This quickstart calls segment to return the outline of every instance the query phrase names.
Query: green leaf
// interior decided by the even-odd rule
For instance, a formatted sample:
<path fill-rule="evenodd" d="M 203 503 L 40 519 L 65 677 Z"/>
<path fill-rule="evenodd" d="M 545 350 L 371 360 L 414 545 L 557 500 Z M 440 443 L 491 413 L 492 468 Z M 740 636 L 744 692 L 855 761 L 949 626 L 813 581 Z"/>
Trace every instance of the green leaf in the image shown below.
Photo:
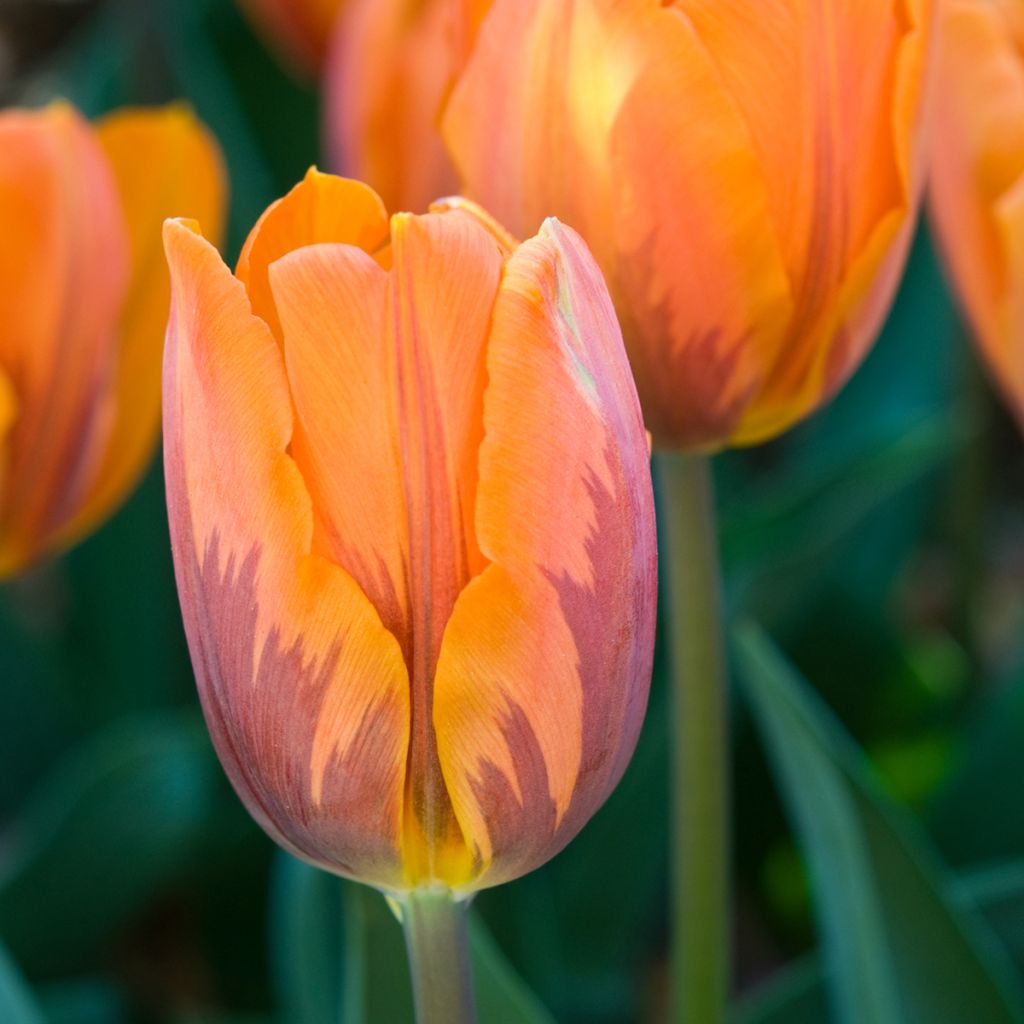
<path fill-rule="evenodd" d="M 1008 957 L 978 913 L 946 896 L 949 882 L 927 843 L 908 816 L 883 791 L 870 772 L 865 757 L 803 680 L 790 668 L 760 629 L 747 625 L 737 632 L 739 663 L 748 698 L 808 862 L 812 879 L 834 1014 L 843 1024 L 904 1024 L 908 1021 L 948 1024 L 976 1021 L 997 1024 L 1024 1020 L 1024 1009 Z"/>
<path fill-rule="evenodd" d="M 730 1017 L 732 1024 L 824 1024 L 828 1019 L 828 1001 L 818 956 L 810 955 L 799 960 L 776 973 L 741 1002 Z"/>
<path fill-rule="evenodd" d="M 537 998 L 510 964 L 479 916 L 471 912 L 469 929 L 471 951 L 480 1021 L 508 1022 L 506 1024 L 553 1024 L 553 1019 Z"/>
<path fill-rule="evenodd" d="M 1001 860 L 1018 855 L 1024 848 L 1024 802 L 1021 798 L 1020 781 L 1024 768 L 1024 671 L 1019 671 L 1011 683 L 984 695 L 963 731 L 961 751 L 954 771 L 930 809 L 929 819 L 932 833 L 946 856 L 956 865 Z"/>
<path fill-rule="evenodd" d="M 0 1020 L 7 1024 L 43 1024 L 44 1019 L 42 1011 L 36 1002 L 28 986 L 4 946 L 0 943 Z"/>
<path fill-rule="evenodd" d="M 129 1014 L 123 998 L 111 981 L 97 977 L 84 977 L 51 983 L 38 988 L 37 993 L 47 1024 L 121 1024 L 129 1019 Z"/>
<path fill-rule="evenodd" d="M 820 1024 L 828 1019 L 827 989 L 820 958 L 810 954 L 781 969 L 741 999 L 731 1019 L 733 1024 Z M 970 912 L 976 910 L 981 913 L 1010 955 L 1019 973 L 1024 976 L 1024 861 L 1012 861 L 971 872 L 955 880 L 947 898 L 963 905 Z"/>
<path fill-rule="evenodd" d="M 11 825 L 4 864 L 0 865 L 0 930 L 20 961 L 33 972 L 53 974 L 93 962 L 119 929 L 140 911 L 160 888 L 179 875 L 202 836 L 210 815 L 211 797 L 218 775 L 209 741 L 197 716 L 162 713 L 125 720 L 95 734 L 62 761 Z"/>
<path fill-rule="evenodd" d="M 993 865 L 969 873 L 957 881 L 955 891 L 957 898 L 968 906 L 977 906 L 1012 958 L 1020 975 L 1024 977 L 1024 859 L 1011 862 Z"/>
<path fill-rule="evenodd" d="M 398 1024 L 413 1020 L 413 1007 L 404 940 L 400 925 L 379 893 L 356 883 L 343 881 L 282 854 L 275 868 L 271 898 L 271 948 L 272 970 L 281 1018 L 292 1024 Z M 480 919 L 471 912 L 470 939 L 476 994 L 481 1021 L 505 1024 L 553 1024 L 551 1017 L 516 973 Z"/>

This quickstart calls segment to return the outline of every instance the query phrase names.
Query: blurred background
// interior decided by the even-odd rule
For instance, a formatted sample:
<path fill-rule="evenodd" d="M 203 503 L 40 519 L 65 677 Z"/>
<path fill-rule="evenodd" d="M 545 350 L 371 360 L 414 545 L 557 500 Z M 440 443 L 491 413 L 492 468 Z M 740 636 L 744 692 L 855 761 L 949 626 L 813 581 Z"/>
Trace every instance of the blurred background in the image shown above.
<path fill-rule="evenodd" d="M 892 929 L 939 906 L 969 910 L 972 947 L 1007 979 L 1024 965 L 1024 441 L 991 390 L 945 288 L 926 230 L 921 231 L 890 323 L 863 368 L 827 410 L 771 445 L 716 459 L 728 607 L 733 619 L 760 622 L 799 673 L 793 680 L 822 730 L 810 745 L 737 695 L 734 719 L 736 1020 L 748 1024 L 831 1020 L 826 994 L 835 935 L 819 927 L 830 846 L 815 843 L 813 798 L 792 791 L 795 772 L 778 766 L 801 749 L 807 774 L 824 773 L 849 797 L 845 824 L 871 852 L 873 894 L 899 913 L 888 938 L 912 957 L 919 941 Z M 0 942 L 0 994 L 25 1022 L 215 1024 L 402 1022 L 411 1013 L 400 931 L 378 895 L 310 871 L 277 851 L 243 811 L 218 766 L 200 716 L 175 593 L 158 463 L 138 491 L 108 524 L 73 552 L 0 589 Z M 0 0 L 0 103 L 34 106 L 63 95 L 92 117 L 121 105 L 186 100 L 219 137 L 230 169 L 232 202 L 226 255 L 230 263 L 258 214 L 320 158 L 317 90 L 283 72 L 230 0 Z M 527 988 L 558 1022 L 603 1024 L 660 1019 L 666 953 L 666 714 L 660 655 L 649 714 L 635 759 L 618 791 L 573 844 L 545 868 L 476 900 L 489 976 L 526 1018 L 544 1019 Z M 924 882 L 906 883 L 905 863 L 924 864 Z M 930 947 L 921 952 L 921 970 L 942 960 Z"/>

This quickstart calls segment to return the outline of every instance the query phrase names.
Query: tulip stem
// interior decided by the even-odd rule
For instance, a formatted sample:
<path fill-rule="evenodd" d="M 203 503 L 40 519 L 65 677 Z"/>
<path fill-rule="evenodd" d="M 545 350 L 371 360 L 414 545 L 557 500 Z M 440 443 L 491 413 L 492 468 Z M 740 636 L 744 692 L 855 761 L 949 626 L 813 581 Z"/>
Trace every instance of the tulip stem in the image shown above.
<path fill-rule="evenodd" d="M 469 951 L 466 901 L 457 900 L 449 890 L 440 887 L 414 890 L 400 900 L 403 924 L 411 971 L 417 1024 L 474 1024 L 476 1016 Z"/>
<path fill-rule="evenodd" d="M 711 466 L 706 456 L 659 452 L 656 465 L 665 560 L 667 642 L 671 669 L 671 825 L 672 945 L 669 1020 L 676 1024 L 721 1024 L 725 1021 L 729 970 L 729 928 L 728 724 L 727 683 L 722 626 L 722 597 Z"/>

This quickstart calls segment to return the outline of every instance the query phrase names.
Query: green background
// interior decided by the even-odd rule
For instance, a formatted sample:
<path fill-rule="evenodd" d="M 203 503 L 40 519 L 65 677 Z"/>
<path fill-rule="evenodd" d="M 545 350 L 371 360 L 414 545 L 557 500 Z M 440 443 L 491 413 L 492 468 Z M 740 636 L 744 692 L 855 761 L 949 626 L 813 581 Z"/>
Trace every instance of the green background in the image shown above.
<path fill-rule="evenodd" d="M 862 369 L 829 407 L 773 444 L 716 458 L 723 560 L 734 645 L 735 1020 L 744 1024 L 796 1022 L 967 1024 L 1020 1020 L 1024 941 L 1024 469 L 1022 439 L 981 371 L 922 230 L 890 322 Z M 140 489 L 106 525 L 78 548 L 0 590 L 0 1022 L 234 1024 L 400 1023 L 411 1013 L 400 929 L 377 894 L 314 872 L 277 851 L 245 814 L 220 771 L 200 718 L 174 587 L 158 459 Z M 475 900 L 475 959 L 484 1021 L 557 1021 L 599 1024 L 660 1019 L 667 981 L 666 687 L 659 647 L 649 713 L 634 761 L 618 790 L 573 844 L 550 865 Z M 258 214 L 320 158 L 317 92 L 284 73 L 228 0 L 133 2 L 0 4 L 0 37 L 8 41 L 3 103 L 37 105 L 62 94 L 92 117 L 124 104 L 186 99 L 222 141 L 231 174 L 230 260 Z"/>

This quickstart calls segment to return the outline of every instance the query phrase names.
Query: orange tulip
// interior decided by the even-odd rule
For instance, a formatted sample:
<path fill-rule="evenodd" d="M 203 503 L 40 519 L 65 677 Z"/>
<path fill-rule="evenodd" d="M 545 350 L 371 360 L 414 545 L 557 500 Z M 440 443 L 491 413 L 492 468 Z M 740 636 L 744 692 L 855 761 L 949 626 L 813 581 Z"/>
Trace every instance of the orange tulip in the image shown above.
<path fill-rule="evenodd" d="M 607 797 L 631 756 L 646 702 L 654 629 L 656 553 L 647 445 L 619 331 L 601 275 L 577 235 L 552 220 L 518 248 L 477 209 L 454 200 L 426 216 L 387 215 L 377 196 L 363 184 L 314 172 L 271 208 L 253 229 L 233 277 L 212 246 L 183 221 L 164 229 L 174 293 L 165 360 L 165 469 L 179 594 L 207 721 L 225 768 L 251 814 L 280 845 L 324 868 L 397 893 L 435 882 L 464 893 L 520 875 L 557 853 Z"/>
<path fill-rule="evenodd" d="M 222 167 L 215 142 L 187 111 L 176 106 L 157 111 L 124 110 L 104 119 L 93 130 L 69 105 L 58 103 L 40 111 L 12 110 L 0 113 L 0 430 L 0 577 L 12 575 L 43 555 L 73 543 L 107 517 L 137 482 L 152 452 L 159 427 L 160 355 L 169 299 L 169 279 L 160 259 L 160 226 L 166 215 L 188 211 L 218 231 L 224 204 Z"/>
<path fill-rule="evenodd" d="M 932 144 L 930 211 L 953 282 L 987 362 L 1020 423 L 1024 428 L 1024 6 L 1017 0 L 950 0 L 944 9 Z"/>
<path fill-rule="evenodd" d="M 424 210 L 434 197 L 457 191 L 458 181 L 440 135 L 439 122 L 444 103 L 469 56 L 481 22 L 492 0 L 350 0 L 339 18 L 328 57 L 325 83 L 326 137 L 333 164 L 344 173 L 370 182 L 389 208 Z"/>
<path fill-rule="evenodd" d="M 261 35 L 298 70 L 308 74 L 316 74 L 324 57 L 334 22 L 345 0 L 240 0 L 241 6 Z"/>
<path fill-rule="evenodd" d="M 444 130 L 467 192 L 516 232 L 527 233 L 543 216 L 554 214 L 581 231 L 610 282 L 649 428 L 660 445 L 706 451 L 767 440 L 816 408 L 844 382 L 865 354 L 885 316 L 903 266 L 917 206 L 922 164 L 918 135 L 930 48 L 933 0 L 496 0 L 446 108 Z"/>

